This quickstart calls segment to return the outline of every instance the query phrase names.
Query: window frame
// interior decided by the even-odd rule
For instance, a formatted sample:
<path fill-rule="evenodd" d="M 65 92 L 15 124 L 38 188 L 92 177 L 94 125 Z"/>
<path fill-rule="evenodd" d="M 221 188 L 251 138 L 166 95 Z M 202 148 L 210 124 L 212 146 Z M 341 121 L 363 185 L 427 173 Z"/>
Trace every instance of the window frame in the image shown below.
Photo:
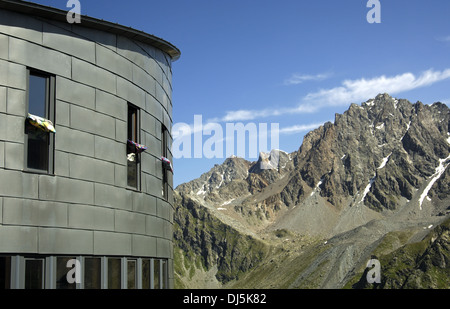
<path fill-rule="evenodd" d="M 126 288 L 129 289 L 138 289 L 138 259 L 136 258 L 127 258 L 126 261 L 126 267 L 127 275 L 125 279 L 126 281 Z M 134 273 L 134 276 L 130 277 L 130 267 L 132 265 Z M 131 281 L 134 285 L 133 287 L 129 286 Z"/>
<path fill-rule="evenodd" d="M 140 117 L 141 115 L 140 108 L 131 103 L 128 102 L 127 107 L 127 138 L 135 142 L 140 144 L 141 134 L 141 122 Z M 141 191 L 141 167 L 140 160 L 141 154 L 136 154 L 135 162 L 136 168 L 136 176 L 135 174 L 136 182 L 136 186 L 130 185 L 128 180 L 128 176 L 130 165 L 129 161 L 127 159 L 127 188 L 132 190 Z M 130 111 L 134 111 L 134 116 L 130 123 Z M 127 144 L 127 156 L 128 154 L 128 142 Z M 131 124 L 131 133 L 130 130 L 130 126 Z"/>
<path fill-rule="evenodd" d="M 44 289 L 46 288 L 46 284 L 45 280 L 46 276 L 46 261 L 44 257 L 25 257 L 24 260 L 24 289 Z M 27 277 L 27 262 L 37 262 L 41 264 L 40 279 L 41 280 L 40 284 L 40 288 L 27 287 L 27 283 L 28 285 L 30 283 Z M 37 272 L 35 268 L 33 268 L 32 271 L 33 274 L 37 274 Z"/>
<path fill-rule="evenodd" d="M 26 112 L 25 119 L 26 119 L 30 109 L 30 76 L 36 76 L 46 78 L 46 86 L 45 93 L 46 91 L 45 108 L 45 118 L 55 123 L 56 79 L 54 75 L 38 70 L 29 68 L 27 70 L 26 100 Z M 28 167 L 29 147 L 28 148 L 29 138 L 26 128 L 28 124 L 25 121 L 24 128 L 24 171 L 42 174 L 54 174 L 55 137 L 53 133 L 48 133 L 48 140 L 47 163 L 47 169 L 39 169 Z"/>
<path fill-rule="evenodd" d="M 161 153 L 162 157 L 168 158 L 168 131 L 164 124 L 161 124 Z M 168 193 L 169 189 L 168 180 L 168 170 L 162 164 L 162 195 L 163 199 L 168 200 Z"/>
<path fill-rule="evenodd" d="M 97 259 L 100 264 L 96 269 L 96 276 L 100 276 L 100 287 L 98 284 L 91 289 L 128 289 L 132 288 L 128 284 L 130 278 L 128 272 L 130 263 L 132 263 L 134 268 L 134 289 L 169 289 L 169 259 L 165 258 L 120 256 L 99 256 L 47 255 L 20 255 L 2 254 L 0 257 L 5 262 L 9 262 L 5 266 L 2 274 L 4 277 L 3 283 L 7 283 L 2 289 L 24 289 L 31 283 L 27 277 L 27 261 L 39 261 L 41 264 L 40 270 L 41 288 L 46 289 L 88 289 L 87 281 L 89 269 L 86 264 L 87 259 Z M 74 270 L 67 267 L 67 260 L 75 259 L 79 262 L 81 283 L 66 283 L 68 272 Z M 144 284 L 144 277 L 146 281 Z"/>

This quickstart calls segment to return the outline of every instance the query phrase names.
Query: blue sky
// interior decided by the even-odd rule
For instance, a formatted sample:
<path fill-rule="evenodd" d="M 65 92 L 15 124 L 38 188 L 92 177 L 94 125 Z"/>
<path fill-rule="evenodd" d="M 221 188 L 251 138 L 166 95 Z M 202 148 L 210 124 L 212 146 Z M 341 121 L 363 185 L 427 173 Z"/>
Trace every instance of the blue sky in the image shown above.
<path fill-rule="evenodd" d="M 213 121 L 225 127 L 225 123 L 269 123 L 279 123 L 279 148 L 289 152 L 298 150 L 305 133 L 327 121 L 333 121 L 335 113 L 343 113 L 351 103 L 359 104 L 384 91 L 395 97 L 431 104 L 437 101 L 450 103 L 450 0 L 381 0 L 381 23 L 368 23 L 366 17 L 371 8 L 367 6 L 368 0 L 348 0 L 344 1 L 326 0 L 175 0 L 169 1 L 135 0 L 125 1 L 81 0 L 81 14 L 125 25 L 160 37 L 176 45 L 182 52 L 181 58 L 173 64 L 173 123 L 194 124 L 194 115 L 202 115 L 203 122 Z M 174 185 L 196 178 L 224 159 L 220 157 L 211 159 L 174 158 Z M 66 0 L 35 0 L 35 2 L 68 10 Z"/>

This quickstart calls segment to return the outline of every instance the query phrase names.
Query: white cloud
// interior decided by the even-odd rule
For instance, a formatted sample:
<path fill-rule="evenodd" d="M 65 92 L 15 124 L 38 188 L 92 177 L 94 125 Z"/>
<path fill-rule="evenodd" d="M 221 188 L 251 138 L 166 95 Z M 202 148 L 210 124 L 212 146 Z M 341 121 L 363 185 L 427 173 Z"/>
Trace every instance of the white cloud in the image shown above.
<path fill-rule="evenodd" d="M 219 117 L 213 118 L 208 120 L 208 122 L 233 122 L 246 121 L 253 120 L 259 118 L 265 118 L 271 116 L 278 116 L 286 114 L 293 109 L 282 108 L 277 109 L 273 109 L 253 110 L 245 110 L 227 111 L 223 117 Z"/>
<path fill-rule="evenodd" d="M 232 122 L 248 120 L 252 120 L 258 118 L 262 118 L 274 115 L 279 115 L 282 113 L 280 110 L 274 109 L 264 109 L 262 110 L 244 110 L 230 111 L 226 112 L 225 116 L 224 116 L 218 120 L 224 122 Z"/>
<path fill-rule="evenodd" d="M 282 134 L 293 134 L 308 131 L 310 131 L 319 127 L 324 124 L 324 122 L 322 123 L 315 123 L 303 125 L 296 125 L 279 129 L 279 133 Z"/>
<path fill-rule="evenodd" d="M 446 36 L 441 36 L 436 38 L 437 41 L 444 42 L 450 42 L 450 35 Z"/>
<path fill-rule="evenodd" d="M 231 122 L 248 121 L 260 118 L 279 116 L 290 114 L 298 114 L 313 113 L 318 110 L 318 106 L 310 105 L 299 105 L 295 107 L 283 108 L 270 109 L 256 110 L 242 110 L 230 111 L 226 112 L 225 116 L 213 118 L 208 120 L 207 122 Z"/>
<path fill-rule="evenodd" d="M 287 85 L 293 85 L 300 84 L 306 81 L 320 81 L 328 78 L 332 75 L 329 73 L 324 73 L 313 75 L 301 74 L 295 73 L 289 78 L 285 80 L 284 84 Z"/>
<path fill-rule="evenodd" d="M 427 70 L 417 77 L 411 73 L 406 73 L 390 77 L 382 76 L 370 79 L 346 80 L 342 83 L 342 86 L 329 89 L 324 89 L 317 92 L 307 94 L 304 98 L 302 105 L 309 105 L 313 104 L 316 108 L 326 106 L 335 106 L 344 104 L 357 103 L 374 97 L 380 93 L 396 94 L 402 92 L 430 85 L 437 82 L 450 78 L 450 68 L 441 72 L 439 71 Z"/>
<path fill-rule="evenodd" d="M 316 92 L 312 92 L 303 97 L 300 104 L 294 107 L 280 108 L 269 108 L 258 110 L 247 110 L 243 109 L 234 111 L 227 111 L 224 116 L 210 119 L 206 122 L 230 122 L 249 121 L 260 118 L 264 118 L 272 116 L 280 116 L 290 114 L 298 114 L 313 113 L 327 106 L 337 106 L 363 102 L 374 97 L 380 93 L 388 93 L 392 95 L 422 87 L 429 86 L 437 82 L 450 78 L 450 68 L 443 71 L 435 71 L 430 69 L 417 76 L 412 73 L 405 73 L 388 77 L 384 75 L 369 79 L 363 78 L 355 80 L 344 80 L 341 86 L 329 89 L 323 89 Z M 318 74 L 315 78 L 319 78 Z"/>

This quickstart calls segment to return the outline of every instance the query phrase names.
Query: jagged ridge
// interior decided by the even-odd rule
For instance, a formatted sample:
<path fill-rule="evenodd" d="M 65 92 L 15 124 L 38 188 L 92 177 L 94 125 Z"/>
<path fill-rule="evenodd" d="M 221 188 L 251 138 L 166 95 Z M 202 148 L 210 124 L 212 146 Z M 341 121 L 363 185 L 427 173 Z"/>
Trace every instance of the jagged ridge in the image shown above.
<path fill-rule="evenodd" d="M 277 150 L 261 156 L 257 163 L 234 157 L 226 159 L 222 165 L 217 165 L 197 179 L 175 189 L 182 196 L 188 196 L 210 212 L 212 216 L 233 227 L 242 234 L 267 240 L 271 232 L 283 229 L 299 234 L 328 239 L 327 249 L 321 252 L 320 256 L 290 283 L 291 288 L 301 286 L 319 269 L 328 275 L 315 279 L 314 287 L 342 287 L 351 276 L 352 269 L 363 263 L 375 246 L 376 242 L 389 233 L 406 229 L 439 224 L 449 213 L 449 131 L 449 108 L 444 104 L 425 105 L 420 102 L 413 104 L 406 100 L 393 98 L 386 94 L 382 94 L 360 105 L 352 104 L 344 114 L 336 114 L 334 123 L 329 122 L 305 135 L 300 150 L 290 154 Z M 280 157 L 279 169 L 265 170 L 260 168 L 261 164 L 270 161 L 270 155 Z M 251 266 L 256 269 L 262 259 Z M 345 257 L 351 253 L 352 261 Z M 269 241 L 268 246 L 274 245 Z"/>

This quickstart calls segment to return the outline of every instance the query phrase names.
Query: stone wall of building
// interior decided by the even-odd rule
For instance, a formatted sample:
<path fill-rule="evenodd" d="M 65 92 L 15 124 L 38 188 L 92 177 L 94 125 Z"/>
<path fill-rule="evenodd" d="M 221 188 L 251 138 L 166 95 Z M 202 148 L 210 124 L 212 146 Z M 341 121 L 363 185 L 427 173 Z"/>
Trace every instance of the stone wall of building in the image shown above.
<path fill-rule="evenodd" d="M 172 104 L 171 57 L 157 48 L 121 35 L 77 24 L 71 24 L 2 9 L 0 13 L 0 254 L 19 254 L 95 256 L 146 257 L 168 259 L 169 284 L 173 284 L 173 257 L 172 240 L 173 206 L 172 173 L 167 173 L 168 192 L 163 196 L 162 139 L 163 129 L 167 128 L 167 145 L 171 145 Z M 27 115 L 28 69 L 41 71 L 53 76 L 55 81 L 54 106 L 54 166 L 51 173 L 27 172 L 25 159 L 26 143 L 24 126 Z M 127 111 L 129 103 L 138 108 L 140 119 L 140 142 L 149 148 L 140 155 L 139 187 L 130 189 L 127 184 Z M 172 160 L 169 147 L 167 151 L 168 160 Z"/>

